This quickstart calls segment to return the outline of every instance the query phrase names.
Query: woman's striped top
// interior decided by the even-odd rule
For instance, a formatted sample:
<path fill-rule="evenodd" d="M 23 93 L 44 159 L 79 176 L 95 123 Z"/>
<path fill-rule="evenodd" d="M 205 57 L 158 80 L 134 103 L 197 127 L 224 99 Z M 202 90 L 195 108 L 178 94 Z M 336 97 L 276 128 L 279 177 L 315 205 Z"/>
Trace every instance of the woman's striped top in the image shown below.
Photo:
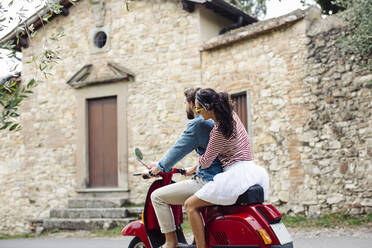
<path fill-rule="evenodd" d="M 210 139 L 205 153 L 200 157 L 199 162 L 200 167 L 204 169 L 209 167 L 216 157 L 218 157 L 222 164 L 223 169 L 239 161 L 252 161 L 253 159 L 249 137 L 246 130 L 244 126 L 235 112 L 233 112 L 233 117 L 235 121 L 235 129 L 232 136 L 227 140 L 223 135 L 218 129 L 218 125 L 216 122 L 214 127 L 210 133 Z"/>

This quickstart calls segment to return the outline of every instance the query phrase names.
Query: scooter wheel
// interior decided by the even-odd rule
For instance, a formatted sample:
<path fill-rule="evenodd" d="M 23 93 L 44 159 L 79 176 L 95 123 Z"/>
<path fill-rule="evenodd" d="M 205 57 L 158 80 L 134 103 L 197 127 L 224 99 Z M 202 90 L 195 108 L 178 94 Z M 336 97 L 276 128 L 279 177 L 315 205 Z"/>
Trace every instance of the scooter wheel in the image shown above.
<path fill-rule="evenodd" d="M 140 238 L 136 237 L 134 237 L 130 243 L 128 247 L 129 248 L 145 248 L 145 244 L 142 242 Z"/>

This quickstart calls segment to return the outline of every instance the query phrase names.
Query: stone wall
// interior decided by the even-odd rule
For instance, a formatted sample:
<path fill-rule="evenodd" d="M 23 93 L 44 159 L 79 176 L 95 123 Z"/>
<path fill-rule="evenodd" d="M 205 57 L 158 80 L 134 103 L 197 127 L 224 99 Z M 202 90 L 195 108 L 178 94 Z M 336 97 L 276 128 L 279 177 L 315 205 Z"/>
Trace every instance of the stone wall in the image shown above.
<path fill-rule="evenodd" d="M 140 24 L 141 32 L 132 28 L 128 37 L 117 37 L 118 44 L 113 47 L 113 51 L 118 51 L 126 67 L 134 70 L 136 76 L 135 81 L 128 89 L 128 148 L 129 175 L 144 171 L 144 167 L 138 164 L 134 157 L 133 152 L 134 147 L 140 147 L 144 154 L 144 160 L 148 162 L 160 160 L 165 153 L 175 142 L 184 129 L 188 121 L 186 117 L 184 102 L 184 88 L 200 86 L 200 59 L 199 48 L 200 44 L 199 19 L 196 13 L 189 13 L 183 10 L 180 1 L 169 1 L 159 0 L 157 1 L 144 1 L 151 7 L 143 7 L 142 11 L 134 6 L 130 9 L 129 15 L 132 22 L 128 27 Z M 135 203 L 143 203 L 151 180 L 147 182 L 141 178 L 129 176 L 129 185 L 131 193 L 131 201 Z M 196 153 L 191 153 L 176 166 L 183 167 L 193 165 L 196 161 Z M 142 12 L 142 16 L 137 13 Z M 139 8 L 142 4 L 138 3 Z"/>
<path fill-rule="evenodd" d="M 128 143 L 128 175 L 144 170 L 135 161 L 132 153 L 134 145 L 142 148 L 147 162 L 158 160 L 174 142 L 182 131 L 187 121 L 183 103 L 183 90 L 188 87 L 200 85 L 199 20 L 197 13 L 189 13 L 183 10 L 181 1 L 132 1 L 128 13 L 124 2 L 120 0 L 105 1 L 106 5 L 105 24 L 110 26 L 110 50 L 99 52 L 93 50 L 89 39 L 91 30 L 95 25 L 89 0 L 82 0 L 70 9 L 70 15 L 57 17 L 38 32 L 31 42 L 29 48 L 23 50 L 23 67 L 22 76 L 24 83 L 34 77 L 44 81 L 35 90 L 34 94 L 22 104 L 21 113 L 22 130 L 16 133 L 2 132 L 0 138 L 0 233 L 17 233 L 30 231 L 29 220 L 47 217 L 50 209 L 65 207 L 69 198 L 76 196 L 77 184 L 76 146 L 77 142 L 77 102 L 75 90 L 66 83 L 80 68 L 87 64 L 93 64 L 94 73 L 105 74 L 102 70 L 109 60 L 131 70 L 135 75 L 135 81 L 128 83 L 127 115 Z M 52 49 L 60 48 L 62 59 L 54 67 L 52 75 L 45 79 L 34 65 L 26 63 L 34 55 L 40 55 L 44 43 L 53 32 L 62 31 L 67 35 L 58 42 L 48 42 L 48 47 Z M 137 177 L 129 176 L 129 185 L 132 202 L 144 202 L 145 193 L 151 180 L 145 181 Z M 196 160 L 191 154 L 180 166 L 188 166 Z"/>
<path fill-rule="evenodd" d="M 301 162 L 305 172 L 307 181 L 313 183 L 308 185 L 309 189 L 315 197 L 310 201 L 302 203 L 307 213 L 314 214 L 343 211 L 353 214 L 360 214 L 372 211 L 372 73 L 361 65 L 366 61 L 362 61 L 359 55 L 355 55 L 344 57 L 336 45 L 336 41 L 345 29 L 342 22 L 334 16 L 324 20 L 315 21 L 308 29 L 307 34 L 309 39 L 306 62 L 307 74 L 302 81 L 306 90 L 306 97 L 302 99 L 303 103 L 307 104 L 309 112 L 304 126 L 297 131 L 301 133 L 299 150 L 303 153 Z"/>
<path fill-rule="evenodd" d="M 342 22 L 334 18 L 322 19 L 314 8 L 305 12 L 297 11 L 286 16 L 250 25 L 213 40 L 203 45 L 202 58 L 203 86 L 210 86 L 222 91 L 234 92 L 247 88 L 251 94 L 253 142 L 255 160 L 270 172 L 271 184 L 269 201 L 278 206 L 283 213 L 296 214 L 302 213 L 316 216 L 329 212 L 345 212 L 355 214 L 371 212 L 371 168 L 371 138 L 372 134 L 371 101 L 372 90 L 367 88 L 372 76 L 359 66 L 357 56 L 345 60 L 336 51 L 335 43 L 342 30 Z"/>

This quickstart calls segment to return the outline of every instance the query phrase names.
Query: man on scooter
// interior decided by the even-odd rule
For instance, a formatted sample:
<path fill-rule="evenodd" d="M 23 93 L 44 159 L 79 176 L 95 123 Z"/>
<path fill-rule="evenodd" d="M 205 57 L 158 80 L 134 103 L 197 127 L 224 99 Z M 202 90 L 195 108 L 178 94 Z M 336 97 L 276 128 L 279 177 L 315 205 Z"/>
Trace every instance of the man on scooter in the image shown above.
<path fill-rule="evenodd" d="M 151 196 L 152 203 L 157 216 L 161 231 L 165 234 L 166 242 L 163 247 L 170 248 L 177 247 L 178 243 L 173 215 L 169 205 L 183 205 L 186 200 L 205 185 L 208 181 L 212 181 L 214 176 L 218 173 L 222 172 L 221 162 L 216 157 L 211 166 L 206 169 L 197 168 L 195 176 L 191 180 L 186 180 L 165 186 L 154 191 Z M 187 118 L 191 120 L 188 124 L 185 130 L 174 145 L 168 151 L 160 161 L 152 164 L 153 167 L 150 171 L 149 175 L 154 176 L 160 171 L 167 172 L 171 170 L 175 164 L 188 154 L 194 150 L 200 155 L 204 155 L 210 136 L 210 132 L 214 126 L 213 120 L 205 120 L 195 112 L 195 100 L 196 92 L 201 88 L 191 88 L 184 91 Z M 195 169 L 187 169 L 186 175 L 191 175 L 195 173 Z"/>

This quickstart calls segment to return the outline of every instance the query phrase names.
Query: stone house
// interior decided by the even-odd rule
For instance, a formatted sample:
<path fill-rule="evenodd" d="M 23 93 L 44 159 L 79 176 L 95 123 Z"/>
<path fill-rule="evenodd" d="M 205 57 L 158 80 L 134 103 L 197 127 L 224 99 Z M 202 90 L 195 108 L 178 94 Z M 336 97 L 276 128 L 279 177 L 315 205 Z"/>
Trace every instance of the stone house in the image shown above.
<path fill-rule="evenodd" d="M 305 11 L 296 11 L 285 16 L 260 22 L 223 1 L 140 0 L 129 2 L 129 12 L 122 0 L 82 0 L 71 6 L 65 0 L 64 16 L 57 16 L 43 28 L 30 41 L 24 40 L 22 80 L 26 82 L 39 73 L 37 68 L 27 62 L 33 56 L 41 53 L 46 40 L 50 34 L 62 31 L 67 35 L 59 41 L 46 43 L 53 49 L 60 49 L 62 58 L 54 68 L 53 74 L 37 87 L 33 95 L 21 106 L 22 131 L 15 133 L 2 132 L 0 139 L 0 233 L 26 232 L 31 229 L 31 220 L 49 217 L 50 210 L 64 207 L 70 203 L 69 199 L 109 199 L 120 206 L 125 202 L 142 203 L 149 183 L 131 175 L 143 170 L 136 162 L 132 153 L 133 147 L 141 147 L 147 161 L 157 161 L 175 141 L 187 123 L 183 102 L 183 90 L 188 87 L 211 87 L 230 93 L 252 139 L 255 160 L 269 170 L 271 178 L 270 201 L 286 213 L 314 215 L 330 212 L 346 211 L 353 214 L 370 213 L 372 205 L 371 177 L 372 149 L 372 116 L 370 83 L 372 74 L 361 67 L 358 56 L 345 60 L 335 51 L 335 41 L 343 28 L 343 23 L 333 16 L 323 20 L 315 7 Z M 196 155 L 189 155 L 179 166 L 189 166 L 197 161 Z M 229 32 L 218 35 L 221 30 Z"/>

